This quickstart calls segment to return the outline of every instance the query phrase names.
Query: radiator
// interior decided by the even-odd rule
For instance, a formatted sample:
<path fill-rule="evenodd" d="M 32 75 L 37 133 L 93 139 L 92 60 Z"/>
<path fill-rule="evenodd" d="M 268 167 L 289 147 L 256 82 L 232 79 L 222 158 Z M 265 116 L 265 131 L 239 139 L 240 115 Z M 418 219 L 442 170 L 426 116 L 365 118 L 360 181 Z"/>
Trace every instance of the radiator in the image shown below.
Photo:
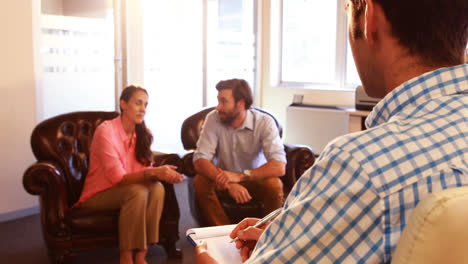
<path fill-rule="evenodd" d="M 319 155 L 327 144 L 336 137 L 347 134 L 349 126 L 349 115 L 344 111 L 337 108 L 314 106 L 288 106 L 287 108 L 285 138 L 285 143 L 290 144 L 295 144 L 306 145 L 312 148 L 314 154 Z"/>

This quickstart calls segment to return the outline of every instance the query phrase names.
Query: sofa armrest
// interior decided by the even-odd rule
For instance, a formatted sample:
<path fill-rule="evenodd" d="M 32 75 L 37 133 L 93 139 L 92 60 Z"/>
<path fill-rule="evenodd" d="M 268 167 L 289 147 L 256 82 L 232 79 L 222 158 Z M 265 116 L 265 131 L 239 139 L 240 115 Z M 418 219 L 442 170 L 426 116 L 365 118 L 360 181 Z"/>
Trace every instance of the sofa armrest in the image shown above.
<path fill-rule="evenodd" d="M 315 160 L 315 156 L 311 148 L 307 146 L 301 145 L 296 145 L 284 144 L 287 159 L 286 172 L 285 176 L 281 178 L 283 178 L 283 183 L 285 186 L 285 190 L 291 190 L 297 180 L 301 177 L 304 172 L 314 164 Z"/>
<path fill-rule="evenodd" d="M 159 152 L 153 151 L 153 166 L 155 167 L 164 165 L 168 164 L 176 166 L 179 173 L 182 173 L 183 169 L 183 163 L 179 155 L 175 154 L 170 154 Z"/>
<path fill-rule="evenodd" d="M 182 159 L 184 169 L 183 171 L 184 175 L 188 176 L 189 177 L 196 177 L 194 176 L 198 173 L 195 170 L 193 163 L 193 157 L 194 153 L 193 151 L 184 155 Z"/>
<path fill-rule="evenodd" d="M 23 185 L 27 192 L 34 195 L 39 195 L 40 204 L 41 210 L 42 224 L 48 227 L 43 228 L 43 232 L 48 232 L 57 237 L 66 237 L 70 235 L 70 231 L 65 222 L 65 216 L 69 208 L 67 198 L 67 188 L 63 173 L 63 171 L 55 164 L 48 162 L 36 162 L 29 167 L 25 172 L 23 176 Z"/>

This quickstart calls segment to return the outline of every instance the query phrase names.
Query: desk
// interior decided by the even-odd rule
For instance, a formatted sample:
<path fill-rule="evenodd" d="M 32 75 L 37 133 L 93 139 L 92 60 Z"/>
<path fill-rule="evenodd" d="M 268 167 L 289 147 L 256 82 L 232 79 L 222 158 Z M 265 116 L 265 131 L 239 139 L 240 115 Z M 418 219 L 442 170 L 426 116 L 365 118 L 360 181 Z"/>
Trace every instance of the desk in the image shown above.
<path fill-rule="evenodd" d="M 330 141 L 340 136 L 353 132 L 364 130 L 363 123 L 364 120 L 370 112 L 358 110 L 350 107 L 329 107 L 311 106 L 299 105 L 301 106 L 292 105 L 287 107 L 286 126 L 286 134 L 284 142 L 288 144 L 293 144 L 306 145 L 312 148 L 315 154 L 319 154 Z"/>
<path fill-rule="evenodd" d="M 357 110 L 353 108 L 348 108 L 344 109 L 345 113 L 349 116 L 348 131 L 348 133 L 351 133 L 361 131 L 365 129 L 364 122 L 370 111 L 361 110 Z"/>

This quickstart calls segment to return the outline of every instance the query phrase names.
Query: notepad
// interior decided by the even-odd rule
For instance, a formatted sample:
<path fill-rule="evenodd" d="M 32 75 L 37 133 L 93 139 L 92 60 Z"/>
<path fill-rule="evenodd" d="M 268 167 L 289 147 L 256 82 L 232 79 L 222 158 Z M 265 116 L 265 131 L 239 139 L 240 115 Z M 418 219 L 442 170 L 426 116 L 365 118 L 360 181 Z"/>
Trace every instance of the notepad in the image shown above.
<path fill-rule="evenodd" d="M 233 264 L 239 263 L 240 264 L 242 263 L 242 261 L 239 250 L 235 247 L 235 243 L 230 243 L 231 237 L 230 239 L 229 235 L 236 225 L 225 225 L 221 226 L 217 226 L 200 228 L 194 228 L 186 230 L 186 236 L 188 240 L 194 247 L 198 245 L 201 239 L 207 242 L 207 249 L 211 256 L 220 263 Z"/>

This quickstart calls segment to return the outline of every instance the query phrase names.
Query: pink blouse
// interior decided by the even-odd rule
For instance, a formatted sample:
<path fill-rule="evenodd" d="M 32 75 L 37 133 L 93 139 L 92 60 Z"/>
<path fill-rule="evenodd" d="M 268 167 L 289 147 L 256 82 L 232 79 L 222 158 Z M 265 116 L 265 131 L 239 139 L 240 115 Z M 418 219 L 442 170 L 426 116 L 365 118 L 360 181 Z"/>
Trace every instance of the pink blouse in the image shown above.
<path fill-rule="evenodd" d="M 144 170 L 147 167 L 138 162 L 135 157 L 135 146 L 136 136 L 135 132 L 130 140 L 124 131 L 120 115 L 116 118 L 111 120 L 105 121 L 97 127 L 91 144 L 89 166 L 88 174 L 87 174 L 81 196 L 75 206 L 97 193 L 112 187 L 119 183 L 125 174 Z"/>

